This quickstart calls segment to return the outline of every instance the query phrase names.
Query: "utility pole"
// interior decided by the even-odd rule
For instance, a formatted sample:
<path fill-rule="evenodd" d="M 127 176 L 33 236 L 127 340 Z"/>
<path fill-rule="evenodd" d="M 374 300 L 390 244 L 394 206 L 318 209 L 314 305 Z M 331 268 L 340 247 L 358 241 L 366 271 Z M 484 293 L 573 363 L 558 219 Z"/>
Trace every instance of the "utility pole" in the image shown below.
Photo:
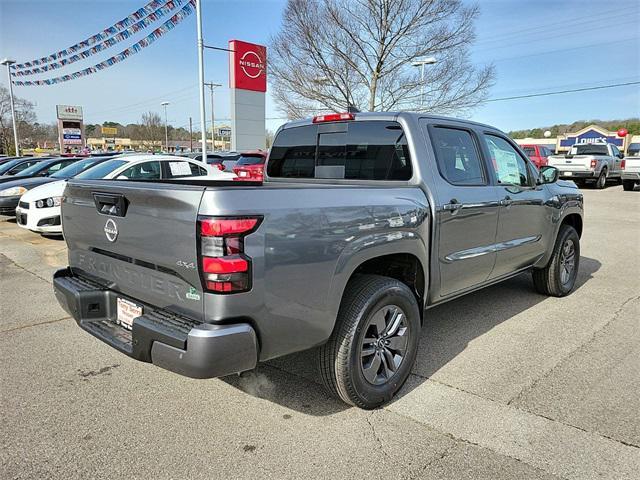
<path fill-rule="evenodd" d="M 205 163 L 207 160 L 206 135 L 206 121 L 205 102 L 204 79 L 204 46 L 202 30 L 202 13 L 201 8 L 202 0 L 196 0 L 195 4 L 197 21 L 197 40 L 198 58 L 199 88 L 200 120 L 201 130 L 202 158 Z"/>
<path fill-rule="evenodd" d="M 167 107 L 170 103 L 167 101 L 165 101 L 160 104 L 164 107 L 165 119 L 165 152 L 169 154 L 168 141 L 168 128 L 167 111 Z"/>
<path fill-rule="evenodd" d="M 13 95 L 12 84 L 11 65 L 16 63 L 16 61 L 8 58 L 4 58 L 0 63 L 1 65 L 5 65 L 7 68 L 9 88 L 10 98 L 10 105 L 12 116 L 13 131 L 14 135 L 15 153 L 16 157 L 20 155 L 19 150 L 19 144 L 17 128 L 17 123 L 14 102 L 14 97 Z"/>
<path fill-rule="evenodd" d="M 189 122 L 190 140 L 190 150 L 192 153 L 193 149 L 193 143 L 192 124 L 192 119 L 193 118 L 189 117 Z"/>
<path fill-rule="evenodd" d="M 215 137 L 214 102 L 214 88 L 222 86 L 222 85 L 218 83 L 209 82 L 204 84 L 210 88 L 211 102 L 211 126 L 212 130 L 211 134 L 212 142 L 212 151 L 215 151 Z"/>

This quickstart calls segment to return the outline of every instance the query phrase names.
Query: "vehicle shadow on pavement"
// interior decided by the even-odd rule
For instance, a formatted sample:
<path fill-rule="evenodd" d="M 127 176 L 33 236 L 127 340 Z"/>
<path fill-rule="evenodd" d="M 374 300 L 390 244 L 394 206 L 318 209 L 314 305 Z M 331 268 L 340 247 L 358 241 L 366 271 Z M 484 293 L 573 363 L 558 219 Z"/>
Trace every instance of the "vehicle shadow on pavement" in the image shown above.
<path fill-rule="evenodd" d="M 413 370 L 422 381 L 409 383 L 399 394 L 404 395 L 421 384 L 461 353 L 471 341 L 511 318 L 531 308 L 549 297 L 536 293 L 530 273 L 524 273 L 512 279 L 467 295 L 429 310 L 425 314 L 418 354 Z M 329 394 L 322 386 L 315 367 L 315 350 L 308 350 L 270 361 L 260 365 L 254 371 L 221 379 L 228 384 L 249 394 L 306 414 L 321 416 L 334 414 L 349 407 Z M 575 289 L 580 289 L 601 268 L 601 263 L 597 260 L 582 256 Z"/>

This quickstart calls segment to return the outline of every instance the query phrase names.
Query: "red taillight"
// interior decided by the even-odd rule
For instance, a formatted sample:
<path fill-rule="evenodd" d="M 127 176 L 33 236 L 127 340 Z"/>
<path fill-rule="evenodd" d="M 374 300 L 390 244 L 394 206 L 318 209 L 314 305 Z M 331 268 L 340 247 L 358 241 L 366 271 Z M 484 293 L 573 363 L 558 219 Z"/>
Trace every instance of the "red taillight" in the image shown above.
<path fill-rule="evenodd" d="M 249 290 L 251 277 L 251 258 L 244 254 L 244 237 L 254 231 L 258 225 L 261 218 L 255 217 L 234 218 L 220 217 L 198 217 L 198 231 L 200 244 L 201 266 L 201 274 L 205 290 L 220 293 L 235 293 Z"/>
<path fill-rule="evenodd" d="M 224 171 L 225 169 L 225 167 L 223 163 L 218 163 L 220 164 L 215 164 L 215 165 L 220 171 Z"/>
<path fill-rule="evenodd" d="M 625 169 L 626 161 L 624 158 L 621 162 L 621 169 L 625 170 L 623 169 Z"/>
<path fill-rule="evenodd" d="M 351 113 L 337 113 L 333 114 L 330 114 L 314 116 L 312 122 L 314 123 L 318 123 L 338 121 L 355 120 L 355 115 Z"/>
<path fill-rule="evenodd" d="M 592 159 L 590 164 L 590 168 L 593 169 L 595 169 L 597 165 L 597 160 L 593 159 Z"/>
<path fill-rule="evenodd" d="M 200 221 L 200 232 L 202 236 L 216 236 L 233 235 L 248 232 L 254 228 L 258 222 L 258 218 L 241 218 L 237 219 L 215 218 L 202 218 Z"/>

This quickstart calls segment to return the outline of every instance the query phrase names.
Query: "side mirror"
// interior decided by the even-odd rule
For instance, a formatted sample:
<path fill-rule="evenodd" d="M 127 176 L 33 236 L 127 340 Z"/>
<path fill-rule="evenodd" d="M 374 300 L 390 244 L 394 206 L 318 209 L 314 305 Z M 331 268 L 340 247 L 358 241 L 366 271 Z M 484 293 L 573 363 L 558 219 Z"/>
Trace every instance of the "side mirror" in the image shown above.
<path fill-rule="evenodd" d="M 554 183 L 558 180 L 559 176 L 559 172 L 557 168 L 552 166 L 543 166 L 540 170 L 540 175 L 539 179 L 541 184 L 549 184 Z"/>
<path fill-rule="evenodd" d="M 625 153 L 619 152 L 617 156 L 621 159 L 624 158 L 625 155 L 623 154 Z"/>

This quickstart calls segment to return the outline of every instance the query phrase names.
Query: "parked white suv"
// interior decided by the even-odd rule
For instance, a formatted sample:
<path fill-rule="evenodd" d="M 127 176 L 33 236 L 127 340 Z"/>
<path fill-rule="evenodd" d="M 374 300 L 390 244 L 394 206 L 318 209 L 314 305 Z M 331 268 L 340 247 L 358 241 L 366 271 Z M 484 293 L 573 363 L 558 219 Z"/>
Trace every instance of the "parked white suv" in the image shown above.
<path fill-rule="evenodd" d="M 151 155 L 131 155 L 115 157 L 86 170 L 75 177 L 83 179 L 128 179 L 132 180 L 193 179 L 233 180 L 236 176 L 232 173 L 222 172 L 200 161 L 182 157 Z M 28 191 L 21 197 L 16 212 L 16 218 L 18 226 L 40 233 L 61 234 L 62 230 L 60 211 L 61 202 L 66 180 L 62 180 L 40 186 Z"/>
<path fill-rule="evenodd" d="M 613 179 L 621 180 L 622 170 L 622 160 L 624 156 L 614 144 L 599 142 L 597 143 L 582 143 L 573 145 L 568 153 L 564 155 L 555 155 L 548 157 L 548 165 L 556 167 L 559 171 L 560 178 L 574 180 L 576 184 L 595 183 L 596 188 L 601 189 L 605 187 L 607 181 Z"/>

